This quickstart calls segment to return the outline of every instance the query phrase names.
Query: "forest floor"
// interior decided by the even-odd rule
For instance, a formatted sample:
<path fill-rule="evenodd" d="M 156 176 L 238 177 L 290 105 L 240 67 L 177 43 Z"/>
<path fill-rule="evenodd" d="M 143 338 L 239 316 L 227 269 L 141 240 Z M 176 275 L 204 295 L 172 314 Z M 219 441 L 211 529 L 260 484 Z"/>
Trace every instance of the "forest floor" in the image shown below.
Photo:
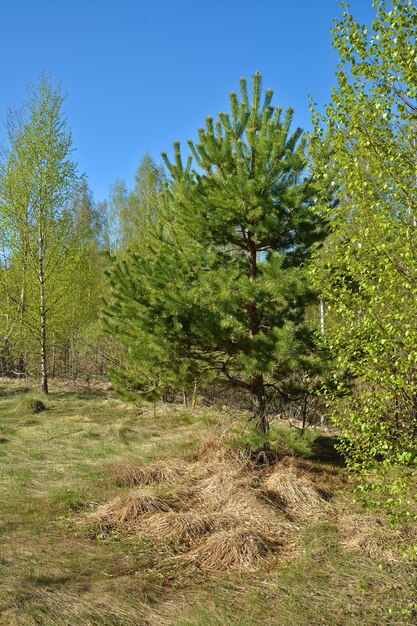
<path fill-rule="evenodd" d="M 276 460 L 266 465 L 248 456 L 241 433 L 246 423 L 243 416 L 205 407 L 192 411 L 175 404 L 141 408 L 125 403 L 106 390 L 72 389 L 52 384 L 45 410 L 37 413 L 33 400 L 39 397 L 23 383 L 0 381 L 0 626 L 372 626 L 417 625 L 417 559 L 408 548 L 417 542 L 417 532 L 403 525 L 392 529 L 382 514 L 365 510 L 354 498 L 352 480 L 333 451 L 331 437 L 310 432 L 303 440 L 295 430 L 278 423 L 272 430 L 272 448 L 277 451 Z"/>

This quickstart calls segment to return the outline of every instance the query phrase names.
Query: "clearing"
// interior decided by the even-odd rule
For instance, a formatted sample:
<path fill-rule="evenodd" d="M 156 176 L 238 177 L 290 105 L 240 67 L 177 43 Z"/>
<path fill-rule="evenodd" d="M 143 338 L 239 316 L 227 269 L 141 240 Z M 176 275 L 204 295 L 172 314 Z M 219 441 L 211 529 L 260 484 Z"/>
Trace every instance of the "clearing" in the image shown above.
<path fill-rule="evenodd" d="M 175 404 L 139 408 L 116 399 L 112 392 L 54 385 L 43 410 L 34 391 L 20 383 L 0 380 L 0 626 L 301 626 L 416 625 L 416 558 L 407 547 L 417 543 L 415 533 L 405 526 L 392 529 L 382 515 L 364 510 L 354 500 L 351 480 L 332 451 L 332 438 L 309 433 L 302 440 L 295 430 L 279 423 L 272 430 L 272 449 L 278 452 L 274 461 L 266 465 L 248 455 L 244 437 L 235 433 L 245 428 L 245 417 L 205 407 L 192 411 Z"/>

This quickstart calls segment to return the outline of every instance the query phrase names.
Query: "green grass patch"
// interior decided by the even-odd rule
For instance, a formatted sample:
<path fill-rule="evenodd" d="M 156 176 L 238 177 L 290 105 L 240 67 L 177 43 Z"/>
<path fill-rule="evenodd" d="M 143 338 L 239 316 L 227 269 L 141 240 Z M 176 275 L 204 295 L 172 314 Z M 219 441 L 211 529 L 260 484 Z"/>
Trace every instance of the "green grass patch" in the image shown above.
<path fill-rule="evenodd" d="M 260 432 L 253 426 L 249 426 L 244 429 L 235 427 L 230 434 L 225 437 L 225 442 L 233 448 L 243 451 L 250 449 L 255 452 L 261 450 L 268 450 L 275 453 L 278 456 L 290 455 L 307 458 L 313 454 L 313 445 L 318 436 L 316 431 L 308 430 L 302 431 L 298 429 L 285 426 L 275 423 L 271 423 L 269 431 L 266 435 Z"/>

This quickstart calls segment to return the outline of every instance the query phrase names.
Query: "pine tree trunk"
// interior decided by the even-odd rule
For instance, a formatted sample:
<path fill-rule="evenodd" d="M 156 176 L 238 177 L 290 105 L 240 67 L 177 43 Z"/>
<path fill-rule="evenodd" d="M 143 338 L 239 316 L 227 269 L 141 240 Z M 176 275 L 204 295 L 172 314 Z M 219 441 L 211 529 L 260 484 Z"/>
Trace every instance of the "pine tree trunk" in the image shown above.
<path fill-rule="evenodd" d="M 257 421 L 256 423 L 257 427 L 262 433 L 266 434 L 269 429 L 269 424 L 266 416 L 265 393 L 263 374 L 252 377 L 251 381 L 252 385 L 252 392 L 253 414 Z"/>
<path fill-rule="evenodd" d="M 268 432 L 269 426 L 266 416 L 265 390 L 263 374 L 255 374 L 251 379 L 251 386 L 253 413 L 253 417 L 256 419 L 257 427 L 264 435 Z M 248 246 L 249 275 L 251 282 L 256 280 L 257 273 L 257 252 L 255 243 L 250 232 L 248 232 L 247 240 Z M 247 304 L 247 308 L 249 324 L 249 335 L 252 340 L 259 332 L 260 326 L 256 302 L 253 301 Z"/>

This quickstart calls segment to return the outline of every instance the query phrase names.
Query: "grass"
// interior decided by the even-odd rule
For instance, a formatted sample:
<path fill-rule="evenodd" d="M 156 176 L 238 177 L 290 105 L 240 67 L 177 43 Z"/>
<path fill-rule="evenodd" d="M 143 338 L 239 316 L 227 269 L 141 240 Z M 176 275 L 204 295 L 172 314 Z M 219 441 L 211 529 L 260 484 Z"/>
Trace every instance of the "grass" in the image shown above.
<path fill-rule="evenodd" d="M 229 438 L 226 439 L 231 447 L 243 451 L 249 446 L 255 450 L 271 449 L 278 456 L 293 455 L 306 458 L 312 456 L 314 444 L 318 436 L 317 432 L 312 430 L 307 430 L 303 433 L 298 429 L 289 427 L 280 423 L 271 423 L 268 434 L 265 435 L 256 430 L 253 425 L 242 428 L 245 425 L 241 423 L 232 429 Z"/>
<path fill-rule="evenodd" d="M 125 404 L 105 392 L 53 386 L 42 412 L 31 414 L 30 401 L 40 397 L 23 384 L 2 382 L 0 392 L 0 626 L 252 626 L 358 626 L 410 626 L 416 624 L 416 562 L 399 549 L 416 541 L 412 528 L 391 529 L 381 516 L 363 510 L 354 502 L 350 480 L 334 453 L 331 438 L 309 433 L 303 436 L 279 423 L 272 427 L 267 446 L 277 456 L 272 466 L 260 466 L 246 454 L 248 447 L 265 446 L 255 433 L 237 428 L 236 416 L 201 409 L 193 413 L 175 405 L 146 408 Z"/>

